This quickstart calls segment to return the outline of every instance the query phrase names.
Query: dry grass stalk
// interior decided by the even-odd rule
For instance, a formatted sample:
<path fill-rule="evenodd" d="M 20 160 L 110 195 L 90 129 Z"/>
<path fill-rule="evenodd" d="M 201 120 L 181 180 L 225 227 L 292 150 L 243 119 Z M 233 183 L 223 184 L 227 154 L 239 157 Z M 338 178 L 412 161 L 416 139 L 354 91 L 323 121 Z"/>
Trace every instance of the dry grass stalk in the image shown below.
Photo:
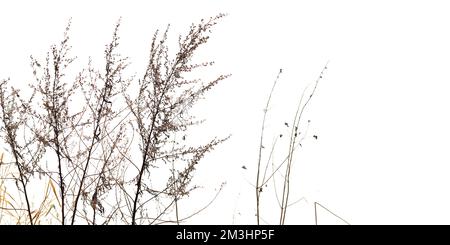
<path fill-rule="evenodd" d="M 289 141 L 288 152 L 281 162 L 277 164 L 273 163 L 273 154 L 277 144 L 277 138 L 273 141 L 271 149 L 265 165 L 263 165 L 262 153 L 264 148 L 263 144 L 265 132 L 265 128 L 268 111 L 275 87 L 282 72 L 281 68 L 274 82 L 265 106 L 260 135 L 260 139 L 255 187 L 256 199 L 256 214 L 257 224 L 260 225 L 261 215 L 261 198 L 263 189 L 271 179 L 273 180 L 276 199 L 278 201 L 280 209 L 279 223 L 280 225 L 285 224 L 288 207 L 292 205 L 289 201 L 290 191 L 290 185 L 291 171 L 294 161 L 294 154 L 298 147 L 300 146 L 306 135 L 307 128 L 306 127 L 302 133 L 300 128 L 304 113 L 312 98 L 315 93 L 320 80 L 321 80 L 328 65 L 328 62 L 322 70 L 315 82 L 312 91 L 304 98 L 308 88 L 304 89 L 299 100 L 296 112 L 291 123 L 284 122 L 286 126 L 291 128 L 289 136 Z M 283 168 L 284 166 L 284 174 L 282 174 L 282 181 L 279 183 L 275 178 L 275 174 L 280 172 Z M 281 199 L 276 188 L 278 184 L 282 185 Z M 268 173 L 269 166 L 272 161 L 272 172 Z"/>

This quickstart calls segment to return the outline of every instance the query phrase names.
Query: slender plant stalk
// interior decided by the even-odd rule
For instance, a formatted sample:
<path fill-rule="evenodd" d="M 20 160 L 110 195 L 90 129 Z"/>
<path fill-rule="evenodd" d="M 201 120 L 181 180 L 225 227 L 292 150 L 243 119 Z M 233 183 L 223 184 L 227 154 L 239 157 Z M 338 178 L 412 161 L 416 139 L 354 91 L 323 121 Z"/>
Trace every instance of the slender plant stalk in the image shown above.
<path fill-rule="evenodd" d="M 318 225 L 318 219 L 317 210 L 317 206 L 319 206 L 334 216 L 348 225 L 352 225 L 350 223 L 335 213 L 331 211 L 327 208 L 321 204 L 317 202 L 314 202 L 315 216 L 315 225 Z"/>
<path fill-rule="evenodd" d="M 29 197 L 27 191 L 26 183 L 25 182 L 25 178 L 23 172 L 24 171 L 21 167 L 19 163 L 19 160 L 16 152 L 14 150 L 13 153 L 18 171 L 19 171 L 20 178 L 20 182 L 22 186 L 24 192 L 24 196 L 26 201 L 28 217 L 29 217 L 30 224 L 33 225 L 33 219 L 31 211 L 31 205 L 30 207 Z"/>
<path fill-rule="evenodd" d="M 318 225 L 318 221 L 317 210 L 317 202 L 314 202 L 314 206 L 315 220 L 315 225 Z"/>
<path fill-rule="evenodd" d="M 175 214 L 176 220 L 177 225 L 180 225 L 179 213 L 178 200 L 178 192 L 175 190 L 179 189 L 177 187 L 177 182 L 175 181 L 173 183 L 174 195 Z M 174 161 L 172 161 L 172 176 L 173 180 L 177 180 L 176 179 L 175 172 L 175 168 Z M 176 150 L 175 149 L 175 146 L 173 144 L 172 151 Z"/>
<path fill-rule="evenodd" d="M 15 104 L 15 99 L 17 91 L 13 91 L 11 95 L 6 97 L 4 87 L 8 80 L 4 80 L 0 85 L 0 103 L 2 110 L 2 120 L 5 128 L 6 134 L 6 141 L 9 145 L 11 149 L 12 153 L 14 157 L 15 164 L 19 173 L 19 181 L 22 186 L 27 208 L 26 210 L 29 218 L 30 225 L 34 224 L 27 190 L 25 173 L 23 168 L 19 161 L 19 156 L 18 147 L 16 139 L 16 135 L 17 127 L 14 122 L 11 121 L 14 114 L 18 113 L 17 108 L 14 108 L 13 104 L 12 108 L 6 108 L 11 102 Z M 1 164 L 3 161 L 3 153 L 1 156 Z"/>
<path fill-rule="evenodd" d="M 277 83 L 282 72 L 281 68 L 274 82 L 266 103 L 266 105 L 264 109 L 263 121 L 262 122 L 260 138 L 259 150 L 258 155 L 257 172 L 255 188 L 256 200 L 256 211 L 257 225 L 260 225 L 260 201 L 261 191 L 262 185 L 260 185 L 260 178 L 262 155 L 263 143 L 263 139 L 264 135 L 266 118 L 273 92 Z"/>
<path fill-rule="evenodd" d="M 62 225 L 65 225 L 65 186 L 64 179 L 62 171 L 62 162 L 60 148 L 58 142 L 56 145 L 56 151 L 58 163 L 58 172 L 59 182 L 61 202 L 61 221 Z M 57 137 L 58 134 L 56 132 L 55 136 Z"/>
<path fill-rule="evenodd" d="M 97 117 L 94 123 L 94 127 L 93 134 L 91 138 L 91 141 L 89 145 L 88 153 L 85 165 L 83 170 L 82 177 L 80 181 L 79 188 L 76 195 L 75 200 L 73 211 L 71 224 L 74 225 L 78 204 L 79 199 L 81 195 L 88 170 L 88 168 L 92 159 L 92 155 L 94 148 L 96 144 L 99 140 L 100 128 L 100 121 L 108 100 L 108 98 L 111 93 L 112 86 L 112 82 L 109 74 L 111 70 L 109 62 L 107 60 L 106 72 L 106 76 L 107 80 L 105 82 L 105 86 L 102 92 L 100 101 L 100 105 L 96 113 Z M 117 27 L 115 34 L 116 36 Z M 108 50 L 111 52 L 113 50 Z"/>
<path fill-rule="evenodd" d="M 144 172 L 148 165 L 147 164 L 148 153 L 151 142 L 154 128 L 155 127 L 156 117 L 158 116 L 162 99 L 164 96 L 165 92 L 164 91 L 161 97 L 160 97 L 156 106 L 156 111 L 153 116 L 152 121 L 151 127 L 147 137 L 145 149 L 143 153 L 143 158 L 141 168 L 139 172 L 138 180 L 137 183 L 137 187 L 134 200 L 133 202 L 132 219 L 132 225 L 136 225 L 136 219 L 137 205 L 142 185 L 142 179 Z"/>
<path fill-rule="evenodd" d="M 327 62 L 320 73 L 319 77 L 316 79 L 313 90 L 302 105 L 302 101 L 304 96 L 304 91 L 303 91 L 299 104 L 298 108 L 294 117 L 293 125 L 296 127 L 292 127 L 288 155 L 288 162 L 286 168 L 284 179 L 283 188 L 281 207 L 280 221 L 280 225 L 285 224 L 287 210 L 289 205 L 290 185 L 290 180 L 291 170 L 293 163 L 293 158 L 295 150 L 297 135 L 296 129 L 298 128 L 302 118 L 304 112 L 306 107 L 307 107 L 315 93 L 318 86 L 319 82 L 322 78 L 324 73 L 327 68 L 329 62 Z"/>
<path fill-rule="evenodd" d="M 10 145 L 14 157 L 15 163 L 16 166 L 19 173 L 19 182 L 21 183 L 23 190 L 27 208 L 27 211 L 29 219 L 31 225 L 33 225 L 33 219 L 31 211 L 31 208 L 28 195 L 26 183 L 25 182 L 24 171 L 21 166 L 19 162 L 19 158 L 15 144 L 11 142 Z M 13 140 L 11 133 L 9 129 L 11 128 L 7 129 L 8 133 L 9 141 Z M 3 115 L 5 115 L 4 112 Z M 5 118 L 2 119 L 5 120 Z"/>

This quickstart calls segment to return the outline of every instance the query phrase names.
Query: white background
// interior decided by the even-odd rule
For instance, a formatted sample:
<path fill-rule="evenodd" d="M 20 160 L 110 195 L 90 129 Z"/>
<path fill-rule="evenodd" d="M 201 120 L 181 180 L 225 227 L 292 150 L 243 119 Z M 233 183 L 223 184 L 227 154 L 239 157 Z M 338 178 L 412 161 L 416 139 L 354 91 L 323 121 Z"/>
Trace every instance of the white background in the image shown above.
<path fill-rule="evenodd" d="M 314 81 L 327 61 L 329 66 L 305 117 L 311 120 L 308 136 L 296 157 L 292 200 L 303 199 L 288 211 L 287 224 L 314 224 L 314 202 L 321 203 L 353 224 L 450 224 L 449 130 L 450 34 L 450 6 L 447 1 L 238 1 L 81 1 L 1 1 L 0 9 L 0 78 L 9 78 L 24 85 L 31 80 L 30 54 L 43 58 L 49 45 L 60 40 L 68 18 L 72 17 L 71 42 L 80 66 L 86 64 L 89 55 L 100 60 L 118 17 L 122 16 L 121 39 L 123 53 L 132 59 L 134 72 L 142 74 L 153 32 L 158 28 L 164 29 L 167 23 L 172 23 L 172 39 L 189 28 L 191 23 L 221 12 L 229 14 L 215 29 L 210 41 L 200 53 L 200 57 L 217 61 L 212 74 L 233 73 L 232 77 L 218 85 L 197 109 L 198 115 L 208 119 L 200 133 L 207 137 L 232 135 L 231 139 L 210 154 L 199 168 L 196 183 L 204 187 L 186 201 L 186 213 L 208 202 L 222 182 L 226 184 L 218 199 L 204 212 L 189 221 L 194 224 L 255 224 L 254 178 L 257 159 L 259 130 L 266 98 L 279 68 L 284 70 L 268 116 L 272 118 L 268 140 L 285 130 L 283 121 L 290 121 L 302 89 Z M 276 223 L 278 211 L 275 201 L 267 205 L 262 217 L 270 223 Z M 340 223 L 323 211 L 318 223 Z M 313 140 L 312 135 L 318 135 L 318 140 Z"/>

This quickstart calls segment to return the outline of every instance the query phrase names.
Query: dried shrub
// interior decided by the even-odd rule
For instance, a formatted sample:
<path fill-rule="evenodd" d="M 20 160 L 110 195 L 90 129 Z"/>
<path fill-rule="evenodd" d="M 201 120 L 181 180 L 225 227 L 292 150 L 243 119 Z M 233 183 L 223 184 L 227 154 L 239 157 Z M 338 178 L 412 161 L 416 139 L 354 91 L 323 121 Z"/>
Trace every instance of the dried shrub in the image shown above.
<path fill-rule="evenodd" d="M 227 139 L 214 137 L 203 145 L 193 145 L 189 143 L 189 129 L 203 121 L 195 118 L 190 109 L 200 101 L 209 90 L 230 75 L 220 75 L 215 79 L 205 82 L 201 78 L 191 79 L 187 75 L 195 75 L 196 70 L 211 66 L 214 62 L 193 63 L 193 58 L 198 49 L 208 42 L 211 30 L 224 15 L 220 14 L 191 26 L 187 35 L 179 37 L 177 49 L 168 45 L 169 28 L 160 36 L 157 30 L 150 45 L 150 56 L 142 77 L 136 81 L 134 76 L 125 76 L 130 60 L 121 55 L 118 49 L 120 42 L 119 33 L 120 19 L 115 26 L 111 42 L 105 48 L 103 69 L 95 69 L 90 58 L 86 68 L 74 77 L 70 77 L 76 57 L 72 56 L 69 35 L 71 21 L 67 25 L 62 41 L 57 45 L 52 45 L 44 61 L 31 56 L 31 64 L 34 80 L 30 85 L 32 93 L 29 99 L 22 99 L 20 91 L 9 85 L 9 80 L 4 80 L 0 85 L 0 103 L 3 126 L 0 131 L 3 135 L 17 173 L 10 176 L 26 200 L 26 207 L 15 207 L 16 210 L 26 211 L 30 224 L 42 222 L 44 216 L 50 215 L 64 225 L 80 223 L 95 224 L 146 224 L 183 221 L 192 215 L 182 218 L 178 216 L 178 201 L 188 196 L 196 187 L 191 183 L 198 165 L 207 153 Z M 31 204 L 27 186 L 31 179 L 44 177 L 49 181 L 40 182 L 46 186 L 42 202 L 34 208 Z M 165 218 L 173 213 L 174 208 L 176 212 L 175 218 Z M 133 86 L 138 88 L 137 93 L 131 91 Z M 51 209 L 44 209 L 47 204 Z"/>

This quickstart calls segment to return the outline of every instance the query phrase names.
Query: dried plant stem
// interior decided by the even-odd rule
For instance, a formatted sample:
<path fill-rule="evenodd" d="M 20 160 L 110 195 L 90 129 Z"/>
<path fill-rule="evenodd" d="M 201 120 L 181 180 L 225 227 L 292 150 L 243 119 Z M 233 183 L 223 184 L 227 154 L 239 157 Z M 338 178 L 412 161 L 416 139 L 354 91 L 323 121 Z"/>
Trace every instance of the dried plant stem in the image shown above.
<path fill-rule="evenodd" d="M 138 96 L 134 99 L 126 98 L 128 105 L 134 116 L 140 138 L 140 149 L 142 156 L 135 179 L 136 187 L 131 209 L 131 224 L 135 226 L 137 219 L 137 211 L 148 201 L 139 201 L 145 192 L 150 195 L 150 200 L 161 194 L 171 199 L 172 204 L 159 212 L 156 217 L 160 217 L 168 211 L 168 207 L 175 205 L 176 216 L 179 211 L 178 206 L 180 197 L 187 196 L 192 189 L 188 186 L 192 179 L 196 165 L 204 156 L 207 152 L 226 139 L 219 140 L 215 139 L 206 145 L 197 147 L 187 146 L 185 142 L 187 131 L 190 126 L 198 124 L 202 121 L 194 121 L 194 116 L 190 115 L 189 110 L 204 94 L 220 81 L 225 79 L 230 75 L 222 75 L 214 80 L 205 83 L 199 79 L 191 79 L 187 80 L 184 76 L 195 69 L 212 65 L 214 62 L 206 62 L 192 65 L 191 60 L 198 47 L 208 42 L 210 30 L 224 14 L 220 14 L 207 20 L 202 19 L 200 24 L 192 24 L 189 33 L 184 37 L 180 36 L 178 40 L 179 49 L 174 58 L 169 57 L 167 41 L 169 26 L 160 38 L 157 31 L 152 41 L 148 66 L 143 79 L 139 80 L 139 89 Z M 166 185 L 167 192 L 151 191 L 147 187 L 150 181 L 144 177 L 149 170 L 161 163 L 166 163 L 176 160 L 177 168 L 172 167 L 172 172 L 168 178 Z M 176 133 L 185 132 L 181 141 L 176 142 L 176 150 L 170 148 L 170 144 L 174 142 Z"/>
<path fill-rule="evenodd" d="M 173 67 L 170 75 L 167 80 L 163 82 L 164 86 L 161 94 L 155 106 L 157 111 L 153 113 L 153 117 L 151 119 L 151 125 L 146 140 L 143 142 L 146 142 L 145 148 L 143 152 L 143 158 L 137 181 L 137 186 L 135 196 L 133 201 L 132 220 L 132 225 L 136 225 L 136 219 L 137 205 L 142 186 L 142 179 L 144 171 L 147 167 L 147 159 L 149 156 L 149 149 L 151 145 L 153 133 L 155 127 L 156 119 L 159 115 L 160 111 L 161 103 L 166 93 L 170 79 L 173 73 Z M 174 66 L 178 65 L 179 59 L 178 59 Z M 150 159 L 150 161 L 152 160 L 154 159 Z"/>
<path fill-rule="evenodd" d="M 179 213 L 178 200 L 178 193 L 174 193 L 174 198 L 175 212 L 175 216 L 177 225 L 180 225 Z M 172 163 L 172 178 L 175 179 L 176 179 L 175 172 L 175 165 L 173 160 Z M 176 190 L 178 189 L 177 184 L 177 182 L 174 182 L 173 184 L 174 186 L 172 187 Z M 173 152 L 175 149 L 175 145 L 173 145 L 172 150 Z"/>
<path fill-rule="evenodd" d="M 17 123 L 15 123 L 13 118 L 16 117 L 19 112 L 16 106 L 16 101 L 17 91 L 13 90 L 11 94 L 7 97 L 4 86 L 7 84 L 8 80 L 5 80 L 0 83 L 0 104 L 2 111 L 2 119 L 4 126 L 4 130 L 6 134 L 6 141 L 11 149 L 14 159 L 15 164 L 17 168 L 19 175 L 18 181 L 21 183 L 23 190 L 24 197 L 26 202 L 27 209 L 26 210 L 29 218 L 30 226 L 34 224 L 29 200 L 29 196 L 27 190 L 26 177 L 24 176 L 26 171 L 21 163 L 20 155 L 16 138 L 16 134 L 18 127 Z M 3 161 L 3 155 L 2 153 L 0 165 Z"/>
<path fill-rule="evenodd" d="M 86 161 L 83 171 L 81 179 L 79 184 L 79 188 L 75 197 L 75 200 L 73 210 L 72 218 L 71 222 L 72 226 L 74 224 L 77 210 L 79 198 L 80 198 L 86 176 L 91 158 L 92 152 L 94 148 L 95 144 L 95 137 L 92 137 L 92 138 L 88 152 L 87 160 Z M 94 130 L 94 135 L 98 135 L 97 134 L 99 128 L 99 124 L 96 124 L 96 126 Z"/>
<path fill-rule="evenodd" d="M 61 203 L 61 221 L 62 225 L 65 225 L 65 189 L 64 176 L 62 170 L 62 159 L 61 152 L 58 141 L 56 143 L 56 152 L 58 164 L 58 172 L 60 193 Z M 58 138 L 58 134 L 56 129 L 55 132 L 56 139 Z"/>
<path fill-rule="evenodd" d="M 302 138 L 299 137 L 300 133 L 299 129 L 305 109 L 306 109 L 316 91 L 318 84 L 327 68 L 328 62 L 327 62 L 315 82 L 312 90 L 305 102 L 304 99 L 307 88 L 303 90 L 291 125 L 292 125 L 289 138 L 289 145 L 287 154 L 283 161 L 276 165 L 272 162 L 273 169 L 267 178 L 267 173 L 268 167 L 273 157 L 273 153 L 277 142 L 277 138 L 273 141 L 272 147 L 265 166 L 263 175 L 261 176 L 263 170 L 262 167 L 262 152 L 264 148 L 263 143 L 268 110 L 274 89 L 282 70 L 278 74 L 276 79 L 274 82 L 266 103 L 266 105 L 262 122 L 260 138 L 256 181 L 255 185 L 256 203 L 256 212 L 257 224 L 260 225 L 261 215 L 261 197 L 262 189 L 272 178 L 274 182 L 275 194 L 280 207 L 279 225 L 285 224 L 286 220 L 287 208 L 292 205 L 289 203 L 291 171 L 294 161 L 294 153 L 298 146 L 301 146 L 301 141 L 305 138 L 306 132 L 304 133 Z M 275 174 L 285 165 L 283 176 L 281 197 L 278 197 L 277 186 L 277 182 L 275 179 Z M 285 126 L 289 127 L 289 124 L 285 122 Z M 280 139 L 282 136 L 280 133 Z"/>
<path fill-rule="evenodd" d="M 78 206 L 78 202 L 82 192 L 90 163 L 92 161 L 92 157 L 93 151 L 96 145 L 100 140 L 100 127 L 101 121 L 105 116 L 108 112 L 105 112 L 106 108 L 110 103 L 113 86 L 113 79 L 115 74 L 121 71 L 124 67 L 119 66 L 116 71 L 114 67 L 113 54 L 114 50 L 118 45 L 118 30 L 120 26 L 120 19 L 116 25 L 114 30 L 112 42 L 108 45 L 105 52 L 106 56 L 106 70 L 104 86 L 101 92 L 100 97 L 97 101 L 97 110 L 95 113 L 93 125 L 94 129 L 91 136 L 91 140 L 89 145 L 88 150 L 87 156 L 79 186 L 75 199 L 72 218 L 72 225 L 74 224 L 77 210 Z M 96 199 L 97 192 L 94 192 L 93 199 Z M 95 206 L 94 208 L 94 214 L 96 213 Z M 94 222 L 95 220 L 95 214 L 94 216 Z"/>
<path fill-rule="evenodd" d="M 318 221 L 317 210 L 317 202 L 314 202 L 314 206 L 315 220 L 315 225 L 318 225 Z"/>
<path fill-rule="evenodd" d="M 312 91 L 303 104 L 302 103 L 304 97 L 305 89 L 303 92 L 299 102 L 295 116 L 294 115 L 293 126 L 291 130 L 289 147 L 288 154 L 288 160 L 285 172 L 283 183 L 283 187 L 281 205 L 280 221 L 280 225 L 285 224 L 287 210 L 289 205 L 290 185 L 290 179 L 291 171 L 293 163 L 293 159 L 297 137 L 297 133 L 296 130 L 299 126 L 304 112 L 306 107 L 307 107 L 315 93 L 320 80 L 322 79 L 324 73 L 327 68 L 329 62 L 327 62 L 320 73 L 319 77 L 316 80 Z"/>
<path fill-rule="evenodd" d="M 335 213 L 331 211 L 327 208 L 321 204 L 317 202 L 314 202 L 315 218 L 315 225 L 318 225 L 318 219 L 317 208 L 318 206 L 322 208 L 335 217 L 342 221 L 348 225 L 352 225 L 350 223 Z"/>
<path fill-rule="evenodd" d="M 152 120 L 152 123 L 146 140 L 146 144 L 145 148 L 141 167 L 139 172 L 136 191 L 135 196 L 133 203 L 132 218 L 132 225 L 136 225 L 136 219 L 137 205 L 142 186 L 142 179 L 144 172 L 148 165 L 147 164 L 147 159 L 149 156 L 148 152 L 152 141 L 153 131 L 155 127 L 156 119 L 159 114 L 161 103 L 162 100 L 165 95 L 166 88 L 162 94 L 160 98 L 159 96 L 158 102 L 156 105 L 156 111 L 153 116 L 151 120 Z M 150 161 L 152 160 L 151 158 Z"/>
<path fill-rule="evenodd" d="M 26 185 L 25 178 L 23 173 L 24 171 L 21 167 L 19 163 L 19 160 L 16 152 L 14 150 L 13 153 L 18 171 L 19 171 L 20 178 L 20 182 L 22 186 L 26 203 L 28 216 L 29 218 L 30 224 L 33 225 L 33 220 L 29 198 Z"/>
<path fill-rule="evenodd" d="M 260 185 L 260 178 L 262 155 L 263 144 L 263 140 L 265 128 L 266 118 L 271 99 L 276 85 L 282 72 L 281 68 L 274 82 L 266 103 L 266 105 L 264 109 L 264 113 L 262 122 L 260 138 L 259 151 L 258 156 L 257 171 L 256 182 L 255 186 L 256 202 L 256 211 L 257 225 L 260 225 L 260 203 L 261 189 L 262 185 Z"/>

